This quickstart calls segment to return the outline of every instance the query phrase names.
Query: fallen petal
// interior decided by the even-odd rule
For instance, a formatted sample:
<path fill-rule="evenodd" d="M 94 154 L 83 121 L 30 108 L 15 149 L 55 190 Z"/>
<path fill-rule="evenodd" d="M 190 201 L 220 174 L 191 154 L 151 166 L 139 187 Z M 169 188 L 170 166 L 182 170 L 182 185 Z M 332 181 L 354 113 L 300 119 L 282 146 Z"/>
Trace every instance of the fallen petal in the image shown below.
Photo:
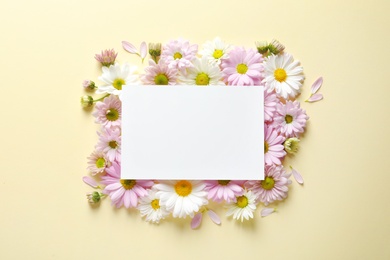
<path fill-rule="evenodd" d="M 85 176 L 82 178 L 84 182 L 85 183 L 93 188 L 97 188 L 98 186 L 97 182 L 92 178 L 88 176 Z"/>
<path fill-rule="evenodd" d="M 306 101 L 309 102 L 315 102 L 319 101 L 323 99 L 323 95 L 318 93 L 313 95 Z"/>
<path fill-rule="evenodd" d="M 321 77 L 317 79 L 313 84 L 311 88 L 312 95 L 313 94 L 315 94 L 321 87 L 323 82 L 323 78 Z"/>
<path fill-rule="evenodd" d="M 128 42 L 124 41 L 122 41 L 122 45 L 124 49 L 128 52 L 133 54 L 137 54 L 137 50 L 135 46 L 132 44 Z"/>
<path fill-rule="evenodd" d="M 210 210 L 208 210 L 208 214 L 210 218 L 215 224 L 220 225 L 221 223 L 220 218 L 214 211 Z"/>
<path fill-rule="evenodd" d="M 202 218 L 202 213 L 197 213 L 194 217 L 191 222 L 191 227 L 192 229 L 196 229 L 201 224 Z"/>
<path fill-rule="evenodd" d="M 142 59 L 143 61 L 147 55 L 147 47 L 146 42 L 142 42 L 140 48 L 140 55 Z"/>
<path fill-rule="evenodd" d="M 273 213 L 274 211 L 275 213 L 275 208 L 263 208 L 261 211 L 261 216 L 264 217 L 265 217 Z"/>
<path fill-rule="evenodd" d="M 304 182 L 303 178 L 300 173 L 291 167 L 290 167 L 292 170 L 292 174 L 297 182 L 300 184 L 303 184 Z"/>

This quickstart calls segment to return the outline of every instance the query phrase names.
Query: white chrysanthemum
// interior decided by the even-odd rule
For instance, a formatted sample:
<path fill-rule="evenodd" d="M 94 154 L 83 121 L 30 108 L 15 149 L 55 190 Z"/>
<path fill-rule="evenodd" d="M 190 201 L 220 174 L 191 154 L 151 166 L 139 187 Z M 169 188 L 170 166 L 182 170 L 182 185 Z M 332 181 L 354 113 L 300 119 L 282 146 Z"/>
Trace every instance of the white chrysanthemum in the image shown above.
<path fill-rule="evenodd" d="M 244 218 L 249 221 L 249 218 L 253 218 L 254 217 L 253 213 L 256 209 L 256 196 L 250 191 L 245 192 L 243 195 L 236 198 L 236 202 L 232 202 L 227 205 L 228 209 L 226 216 L 230 216 L 233 215 L 233 219 L 239 220 L 240 219 L 242 223 Z"/>
<path fill-rule="evenodd" d="M 209 62 L 214 63 L 219 65 L 220 64 L 222 59 L 224 59 L 228 58 L 228 54 L 230 46 L 224 42 L 218 37 L 217 37 L 212 41 L 208 41 L 203 45 L 203 49 L 204 50 L 200 51 L 201 56 L 206 58 Z"/>
<path fill-rule="evenodd" d="M 169 212 L 164 208 L 166 207 L 161 207 L 159 198 L 158 198 L 156 194 L 156 190 L 149 190 L 147 196 L 140 198 L 138 207 L 137 207 L 140 212 L 142 217 L 146 216 L 145 220 L 154 223 L 159 223 L 159 221 L 169 215 Z"/>
<path fill-rule="evenodd" d="M 168 211 L 172 212 L 173 217 L 185 218 L 187 216 L 194 217 L 194 213 L 199 211 L 200 207 L 208 203 L 208 200 L 206 199 L 207 193 L 204 189 L 206 185 L 201 181 L 177 180 L 173 181 L 163 181 L 160 183 L 153 186 L 158 190 L 156 194 L 160 199 L 160 205 L 165 206 Z"/>
<path fill-rule="evenodd" d="M 284 99 L 293 98 L 300 93 L 300 89 L 302 85 L 302 81 L 304 80 L 303 72 L 303 68 L 299 65 L 299 61 L 294 61 L 292 55 L 286 53 L 284 54 L 276 55 L 272 55 L 267 58 L 264 65 L 265 69 L 265 77 L 262 82 L 265 83 L 266 89 L 270 92 L 274 90 L 279 97 L 283 97 Z"/>
<path fill-rule="evenodd" d="M 106 84 L 98 87 L 96 91 L 97 94 L 101 94 L 106 93 L 117 95 L 121 98 L 121 91 L 124 86 L 130 85 L 134 85 L 139 83 L 138 76 L 133 74 L 137 68 L 126 63 L 122 67 L 117 63 L 108 67 L 103 66 L 102 69 L 103 73 L 98 79 Z"/>
<path fill-rule="evenodd" d="M 201 58 L 196 58 L 193 62 L 193 67 L 187 69 L 187 73 L 179 75 L 179 81 L 184 84 L 189 85 L 226 85 L 222 80 L 222 74 L 220 69 L 217 64 L 210 64 L 206 58 L 199 59 Z"/>

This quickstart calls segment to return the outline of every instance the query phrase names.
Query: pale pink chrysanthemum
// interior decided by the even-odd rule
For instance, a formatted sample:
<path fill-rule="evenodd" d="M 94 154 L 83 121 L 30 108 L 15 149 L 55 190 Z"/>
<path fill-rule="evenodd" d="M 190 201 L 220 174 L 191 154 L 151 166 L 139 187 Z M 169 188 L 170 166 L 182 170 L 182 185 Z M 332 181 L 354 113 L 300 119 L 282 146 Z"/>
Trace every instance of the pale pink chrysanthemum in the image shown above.
<path fill-rule="evenodd" d="M 206 185 L 205 190 L 208 191 L 208 199 L 211 199 L 217 202 L 222 202 L 223 200 L 229 203 L 236 200 L 236 197 L 243 195 L 244 191 L 244 189 L 242 186 L 243 182 L 242 181 L 230 180 L 206 180 L 205 183 Z"/>
<path fill-rule="evenodd" d="M 106 169 L 107 175 L 103 176 L 101 183 L 106 185 L 102 193 L 109 195 L 111 199 L 113 205 L 114 205 L 118 208 L 123 205 L 127 208 L 137 207 L 139 197 L 143 197 L 148 195 L 148 189 L 155 183 L 150 180 L 140 180 L 120 179 L 120 166 L 117 162 L 113 162 L 111 167 Z"/>
<path fill-rule="evenodd" d="M 121 161 L 121 132 L 119 128 L 108 129 L 104 128 L 103 128 L 101 133 L 98 132 L 99 137 L 99 141 L 97 145 L 96 144 L 96 149 L 102 151 L 105 155 L 106 153 L 107 158 L 112 162 L 115 160 L 119 162 Z"/>
<path fill-rule="evenodd" d="M 274 127 L 278 129 L 286 138 L 291 137 L 299 137 L 300 134 L 304 132 L 304 128 L 306 125 L 306 121 L 310 118 L 306 114 L 305 110 L 300 108 L 300 103 L 297 101 L 291 102 L 293 101 L 287 101 L 285 105 L 281 103 L 277 105 L 277 112 L 274 119 Z"/>
<path fill-rule="evenodd" d="M 146 85 L 175 85 L 177 80 L 177 76 L 178 72 L 176 68 L 169 68 L 167 64 L 166 64 L 161 60 L 157 63 L 153 60 L 149 60 L 149 66 L 145 68 L 145 74 L 141 76 L 141 81 Z"/>
<path fill-rule="evenodd" d="M 285 199 L 288 193 L 288 185 L 291 184 L 291 180 L 289 180 L 290 175 L 286 173 L 282 165 L 274 165 L 270 166 L 265 166 L 265 176 L 264 180 L 259 181 L 255 180 L 250 180 L 246 182 L 245 186 L 250 190 L 256 195 L 258 200 L 266 205 L 266 206 L 271 203 L 275 201 L 279 201 Z"/>
<path fill-rule="evenodd" d="M 278 132 L 271 126 L 265 125 L 264 130 L 264 156 L 265 164 L 268 165 L 280 165 L 282 160 L 286 154 L 286 153 L 284 149 L 283 142 L 285 141 L 285 137 L 281 135 L 278 135 Z"/>
<path fill-rule="evenodd" d="M 118 53 L 115 53 L 114 49 L 110 49 L 112 50 L 107 50 L 101 51 L 101 54 L 97 54 L 95 55 L 95 59 L 101 63 L 101 65 L 109 67 L 108 66 L 115 64 L 115 61 Z"/>
<path fill-rule="evenodd" d="M 87 169 L 91 172 L 92 175 L 96 175 L 97 174 L 102 173 L 110 166 L 110 162 L 106 156 L 102 151 L 95 150 L 87 159 L 88 159 L 88 165 Z"/>
<path fill-rule="evenodd" d="M 264 68 L 262 63 L 263 61 L 262 55 L 256 51 L 252 49 L 245 50 L 245 49 L 241 47 L 237 47 L 229 52 L 229 58 L 222 60 L 221 67 L 222 65 L 222 72 L 224 80 L 230 85 L 246 86 L 259 85 L 263 78 L 263 72 Z"/>
<path fill-rule="evenodd" d="M 270 122 L 272 121 L 276 111 L 276 107 L 279 102 L 274 92 L 268 92 L 265 88 L 264 91 L 264 119 L 266 122 Z"/>
<path fill-rule="evenodd" d="M 110 95 L 110 96 L 105 98 L 102 102 L 98 102 L 95 106 L 96 111 L 93 114 L 96 118 L 95 122 L 100 124 L 106 128 L 120 127 L 121 125 L 121 102 L 118 97 L 114 95 Z"/>
<path fill-rule="evenodd" d="M 192 45 L 187 41 L 182 39 L 179 39 L 171 41 L 163 47 L 160 59 L 165 63 L 171 68 L 175 68 L 185 73 L 185 69 L 193 66 L 191 61 L 195 58 L 198 50 L 198 46 L 196 44 Z"/>

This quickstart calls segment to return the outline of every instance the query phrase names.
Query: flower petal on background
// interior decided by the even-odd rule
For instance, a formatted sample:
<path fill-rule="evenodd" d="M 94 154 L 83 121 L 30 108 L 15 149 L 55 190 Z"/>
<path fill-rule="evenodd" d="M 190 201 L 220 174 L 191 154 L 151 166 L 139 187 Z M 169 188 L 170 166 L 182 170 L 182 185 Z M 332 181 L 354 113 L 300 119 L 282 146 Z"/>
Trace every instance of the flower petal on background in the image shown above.
<path fill-rule="evenodd" d="M 202 213 L 197 213 L 194 217 L 191 222 L 191 227 L 192 229 L 196 229 L 201 224 L 202 218 Z"/>
<path fill-rule="evenodd" d="M 214 211 L 210 210 L 207 211 L 209 212 L 207 212 L 210 218 L 215 224 L 220 225 L 221 223 L 220 218 Z"/>
<path fill-rule="evenodd" d="M 316 94 L 315 94 L 309 97 L 311 98 L 307 99 L 307 102 L 315 102 L 319 101 L 323 99 L 323 95 L 318 93 Z"/>
<path fill-rule="evenodd" d="M 292 174 L 297 182 L 300 184 L 303 184 L 304 182 L 303 178 L 300 173 L 291 167 L 290 167 L 292 170 Z"/>
<path fill-rule="evenodd" d="M 83 176 L 83 178 L 82 178 L 84 182 L 85 183 L 93 188 L 98 188 L 98 184 L 97 183 L 94 179 L 88 176 Z"/>
<path fill-rule="evenodd" d="M 323 78 L 321 77 L 319 78 L 312 84 L 311 89 L 312 94 L 315 94 L 321 87 L 323 82 Z"/>
<path fill-rule="evenodd" d="M 130 53 L 135 54 L 137 53 L 137 51 L 136 47 L 132 44 L 128 42 L 124 41 L 122 41 L 122 45 L 125 50 Z"/>
<path fill-rule="evenodd" d="M 275 212 L 275 208 L 263 208 L 261 211 L 261 216 L 264 217 L 265 217 Z"/>
<path fill-rule="evenodd" d="M 142 42 L 140 46 L 140 55 L 142 59 L 142 61 L 144 60 L 147 55 L 147 47 L 146 42 Z"/>

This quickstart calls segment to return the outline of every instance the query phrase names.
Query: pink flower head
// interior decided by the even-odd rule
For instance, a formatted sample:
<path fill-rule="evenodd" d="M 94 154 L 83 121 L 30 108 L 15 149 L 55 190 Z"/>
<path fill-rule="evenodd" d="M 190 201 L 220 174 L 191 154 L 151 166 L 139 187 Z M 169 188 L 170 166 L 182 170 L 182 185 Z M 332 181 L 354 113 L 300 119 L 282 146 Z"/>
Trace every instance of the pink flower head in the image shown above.
<path fill-rule="evenodd" d="M 102 176 L 102 183 L 106 185 L 105 190 L 104 188 L 103 193 L 109 195 L 112 201 L 112 205 L 114 205 L 118 208 L 123 205 L 127 208 L 136 207 L 138 203 L 138 198 L 143 197 L 148 195 L 148 189 L 155 183 L 150 180 L 136 180 L 120 179 L 120 166 L 117 162 L 113 162 L 112 166 L 106 170 L 107 174 L 108 175 Z"/>
<path fill-rule="evenodd" d="M 99 141 L 97 145 L 96 144 L 96 149 L 102 151 L 112 163 L 115 159 L 115 161 L 120 162 L 121 160 L 121 132 L 119 128 L 115 128 L 111 129 L 103 128 L 101 133 L 98 132 L 99 137 Z"/>
<path fill-rule="evenodd" d="M 87 158 L 88 160 L 88 165 L 87 169 L 91 172 L 92 175 L 96 175 L 97 174 L 102 173 L 110 166 L 110 162 L 106 156 L 102 151 L 98 151 L 96 150 Z"/>
<path fill-rule="evenodd" d="M 274 92 L 270 92 L 270 94 L 264 87 L 264 120 L 268 122 L 270 122 L 272 121 L 276 111 L 276 107 L 279 102 Z"/>
<path fill-rule="evenodd" d="M 179 39 L 177 40 L 173 40 L 163 47 L 160 59 L 164 61 L 164 63 L 168 64 L 168 68 L 175 68 L 185 73 L 185 69 L 193 66 L 191 62 L 195 57 L 199 48 L 196 44 L 192 45 L 186 40 Z"/>
<path fill-rule="evenodd" d="M 105 98 L 102 102 L 98 102 L 95 107 L 96 111 L 93 114 L 96 118 L 95 122 L 101 124 L 106 128 L 121 127 L 121 102 L 118 97 L 114 95 L 110 95 L 110 96 Z"/>
<path fill-rule="evenodd" d="M 100 62 L 103 66 L 107 66 L 107 67 L 111 65 L 115 64 L 116 56 L 117 58 L 117 53 L 115 53 L 114 49 L 110 49 L 112 50 L 105 50 L 100 53 L 102 54 L 97 54 L 95 55 L 95 59 Z"/>
<path fill-rule="evenodd" d="M 243 187 L 242 186 L 243 182 L 241 181 L 229 180 L 208 180 L 204 182 L 206 185 L 205 190 L 208 191 L 208 199 L 211 199 L 217 202 L 221 202 L 224 200 L 229 203 L 236 200 L 236 197 L 243 195 L 244 191 Z"/>
<path fill-rule="evenodd" d="M 260 85 L 263 75 L 264 68 L 262 63 L 263 61 L 262 55 L 256 51 L 252 49 L 246 50 L 243 48 L 237 47 L 229 52 L 229 58 L 222 60 L 222 71 L 224 80 L 230 85 L 245 86 Z"/>
<path fill-rule="evenodd" d="M 270 166 L 265 166 L 265 176 L 264 180 L 259 181 L 255 180 L 251 180 L 246 182 L 245 186 L 250 190 L 256 195 L 258 200 L 265 204 L 266 206 L 271 203 L 275 201 L 279 201 L 284 199 L 287 197 L 288 189 L 288 185 L 291 184 L 291 180 L 288 179 L 290 175 L 287 175 L 282 165 L 274 165 Z"/>
<path fill-rule="evenodd" d="M 300 134 L 304 132 L 304 128 L 306 125 L 306 121 L 310 118 L 306 114 L 305 110 L 300 108 L 300 103 L 297 101 L 291 102 L 293 101 L 287 101 L 286 104 L 281 103 L 277 105 L 277 113 L 274 120 L 274 125 L 286 138 L 291 137 L 299 137 Z"/>
<path fill-rule="evenodd" d="M 152 60 L 149 60 L 149 66 L 145 68 L 145 72 L 146 72 L 141 78 L 142 82 L 147 85 L 174 85 L 176 84 L 177 76 L 178 72 L 176 68 L 169 68 L 161 59 L 156 65 L 156 62 Z"/>
<path fill-rule="evenodd" d="M 265 125 L 264 134 L 265 138 L 264 145 L 264 156 L 265 164 L 268 165 L 280 165 L 282 160 L 286 154 L 285 150 L 284 149 L 283 142 L 285 141 L 285 137 L 281 135 L 278 135 L 278 132 L 271 126 Z"/>

